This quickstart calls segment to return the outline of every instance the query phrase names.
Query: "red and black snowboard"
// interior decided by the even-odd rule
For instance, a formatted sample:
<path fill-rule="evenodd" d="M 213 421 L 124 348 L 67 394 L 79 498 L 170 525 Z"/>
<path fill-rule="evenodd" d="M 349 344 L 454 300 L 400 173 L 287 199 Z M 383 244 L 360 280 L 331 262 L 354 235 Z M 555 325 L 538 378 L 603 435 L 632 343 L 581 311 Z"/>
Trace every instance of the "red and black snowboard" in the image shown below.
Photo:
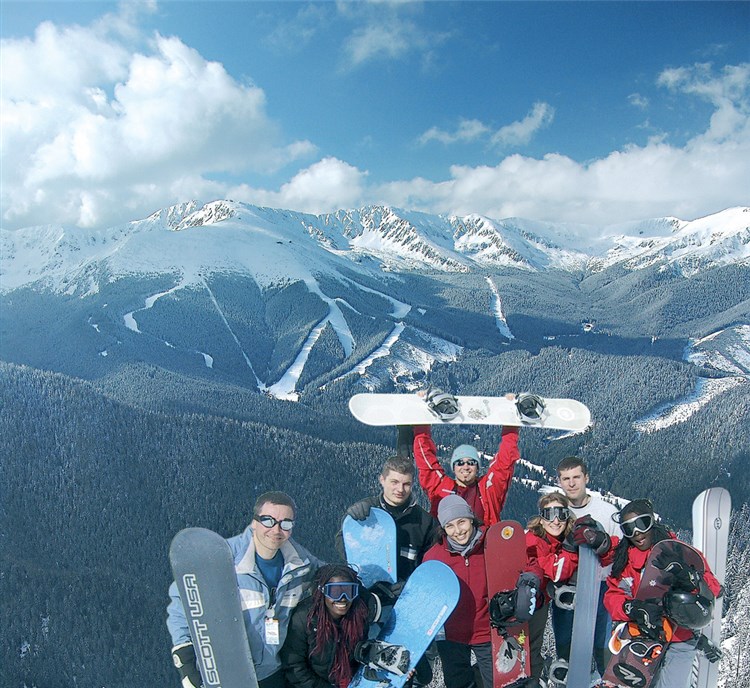
<path fill-rule="evenodd" d="M 638 628 L 634 623 L 620 623 L 614 631 L 609 646 L 613 654 L 600 684 L 600 688 L 648 688 L 656 675 L 669 641 L 666 637 L 658 639 L 647 638 L 639 633 Z M 664 540 L 656 544 L 649 555 L 635 598 L 639 600 L 649 600 L 661 603 L 665 593 L 669 591 L 671 575 L 653 565 L 653 562 L 660 554 L 669 560 L 678 561 L 692 567 L 702 574 L 705 570 L 703 559 L 699 552 L 689 545 L 677 540 Z"/>
<path fill-rule="evenodd" d="M 505 520 L 492 525 L 488 530 L 485 537 L 485 557 L 487 570 L 488 592 L 490 600 L 495 593 L 513 590 L 526 564 L 526 541 L 523 527 L 518 522 Z M 494 688 L 502 688 L 522 683 L 530 674 L 530 653 L 528 623 L 515 623 L 499 629 L 492 628 L 492 649 Z"/>

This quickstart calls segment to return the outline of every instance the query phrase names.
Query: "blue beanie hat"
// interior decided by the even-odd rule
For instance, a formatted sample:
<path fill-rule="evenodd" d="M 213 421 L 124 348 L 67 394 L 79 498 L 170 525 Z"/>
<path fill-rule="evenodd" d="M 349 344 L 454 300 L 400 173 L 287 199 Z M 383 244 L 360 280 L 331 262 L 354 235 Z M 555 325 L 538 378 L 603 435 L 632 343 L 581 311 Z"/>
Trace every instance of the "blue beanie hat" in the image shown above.
<path fill-rule="evenodd" d="M 475 447 L 467 444 L 463 444 L 454 449 L 451 460 L 451 467 L 452 469 L 456 461 L 463 459 L 468 459 L 476 461 L 479 465 L 479 456 Z"/>

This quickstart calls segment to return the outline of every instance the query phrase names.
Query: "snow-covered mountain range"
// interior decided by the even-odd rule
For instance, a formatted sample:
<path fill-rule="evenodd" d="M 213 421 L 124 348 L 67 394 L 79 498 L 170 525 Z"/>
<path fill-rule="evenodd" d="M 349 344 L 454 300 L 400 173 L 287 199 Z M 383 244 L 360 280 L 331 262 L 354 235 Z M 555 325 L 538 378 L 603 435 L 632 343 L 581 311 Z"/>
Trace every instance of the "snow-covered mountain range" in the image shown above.
<path fill-rule="evenodd" d="M 477 215 L 445 217 L 382 207 L 370 207 L 317 216 L 221 200 L 202 205 L 190 202 L 162 210 L 145 219 L 102 230 L 71 229 L 58 226 L 33 227 L 15 231 L 0 230 L 0 290 L 6 291 L 40 281 L 52 289 L 82 293 L 98 289 L 98 281 L 128 274 L 178 272 L 186 283 L 196 282 L 202 272 L 224 271 L 249 273 L 260 286 L 309 278 L 317 273 L 336 273 L 356 261 L 356 271 L 430 271 L 459 272 L 506 267 L 534 270 L 597 271 L 618 264 L 631 271 L 656 264 L 669 265 L 686 276 L 719 265 L 750 262 L 750 207 L 735 207 L 695 221 L 661 218 L 600 228 L 514 219 L 494 220 Z"/>

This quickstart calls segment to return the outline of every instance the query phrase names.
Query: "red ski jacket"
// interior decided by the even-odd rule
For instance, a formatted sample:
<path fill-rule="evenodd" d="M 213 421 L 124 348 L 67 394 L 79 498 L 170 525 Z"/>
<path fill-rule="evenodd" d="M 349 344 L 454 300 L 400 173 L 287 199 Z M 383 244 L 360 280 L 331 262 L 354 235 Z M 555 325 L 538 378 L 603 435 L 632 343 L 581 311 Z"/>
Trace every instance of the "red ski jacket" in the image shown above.
<path fill-rule="evenodd" d="M 541 587 L 544 592 L 546 603 L 550 599 L 547 589 L 550 582 L 554 584 L 564 583 L 569 580 L 576 570 L 578 565 L 578 553 L 565 551 L 562 547 L 562 542 L 554 538 L 549 539 L 548 535 L 541 537 L 527 530 L 526 535 L 527 563 L 526 570 L 535 573 L 541 582 Z"/>
<path fill-rule="evenodd" d="M 459 580 L 460 592 L 457 605 L 445 623 L 444 627 L 447 641 L 465 644 L 477 644 L 491 642 L 487 579 L 485 564 L 484 534 L 467 556 L 448 551 L 446 538 L 428 550 L 424 557 L 424 561 L 433 560 L 440 561 L 448 565 L 454 572 Z"/>
<path fill-rule="evenodd" d="M 420 484 L 430 500 L 430 512 L 437 518 L 437 507 L 441 499 L 449 494 L 455 493 L 466 499 L 478 520 L 489 526 L 501 520 L 501 511 L 506 499 L 513 474 L 515 463 L 520 456 L 518 448 L 519 429 L 515 427 L 503 428 L 501 441 L 498 450 L 490 464 L 487 473 L 480 478 L 476 484 L 468 487 L 459 487 L 454 479 L 446 474 L 437 457 L 435 444 L 431 436 L 431 425 L 413 427 L 414 436 L 413 449 Z"/>
<path fill-rule="evenodd" d="M 641 579 L 642 573 L 651 550 L 642 551 L 632 545 L 628 550 L 628 560 L 620 576 L 616 577 L 610 575 L 607 579 L 607 589 L 604 599 L 604 603 L 614 622 L 621 622 L 630 620 L 623 610 L 623 605 L 626 601 L 634 599 Z M 718 595 L 721 587 L 718 581 L 709 569 L 707 562 L 703 559 L 705 567 L 704 579 L 709 588 L 714 595 Z M 690 640 L 693 636 L 692 630 L 677 626 L 674 630 L 672 641 L 679 642 Z M 672 539 L 677 539 L 673 534 Z"/>

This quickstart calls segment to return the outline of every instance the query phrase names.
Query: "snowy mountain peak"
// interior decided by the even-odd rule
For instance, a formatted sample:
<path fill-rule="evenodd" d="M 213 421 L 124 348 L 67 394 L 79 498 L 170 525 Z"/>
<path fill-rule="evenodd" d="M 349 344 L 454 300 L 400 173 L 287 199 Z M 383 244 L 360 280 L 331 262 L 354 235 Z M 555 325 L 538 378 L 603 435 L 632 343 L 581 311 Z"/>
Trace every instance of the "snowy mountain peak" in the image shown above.
<path fill-rule="evenodd" d="M 178 273 L 190 281 L 203 271 L 221 270 L 249 274 L 262 285 L 326 274 L 339 275 L 345 266 L 360 271 L 426 271 L 464 272 L 509 267 L 534 271 L 560 270 L 597 271 L 618 264 L 633 271 L 653 265 L 669 266 L 688 275 L 719 265 L 750 262 L 750 208 L 738 206 L 691 222 L 668 217 L 600 228 L 517 219 L 496 220 L 476 214 L 446 217 L 384 206 L 371 206 L 317 216 L 280 209 L 264 208 L 224 199 L 202 205 L 194 200 L 162 209 L 147 218 L 104 230 L 67 229 L 53 226 L 28 228 L 12 232 L 0 230 L 0 289 L 6 291 L 39 281 L 54 289 L 71 290 L 71 283 L 86 278 L 75 290 L 96 290 L 96 279 L 136 273 Z M 220 233 L 186 231 L 220 224 Z"/>

